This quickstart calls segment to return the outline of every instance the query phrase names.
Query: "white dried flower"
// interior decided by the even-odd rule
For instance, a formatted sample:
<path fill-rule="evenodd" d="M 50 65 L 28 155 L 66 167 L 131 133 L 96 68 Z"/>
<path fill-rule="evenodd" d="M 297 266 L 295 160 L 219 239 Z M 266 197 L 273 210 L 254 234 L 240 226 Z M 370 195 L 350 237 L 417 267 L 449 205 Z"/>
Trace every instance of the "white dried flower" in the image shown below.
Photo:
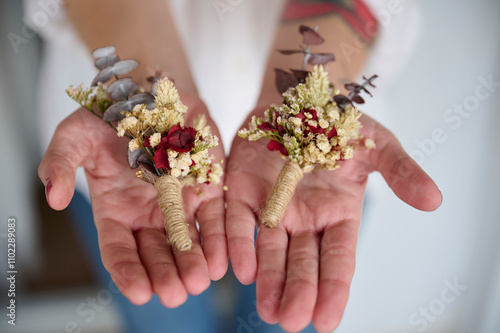
<path fill-rule="evenodd" d="M 348 159 L 352 159 L 354 155 L 354 151 L 353 146 L 349 145 L 351 146 L 349 146 L 342 148 L 342 155 L 343 159 L 347 160 Z"/>
<path fill-rule="evenodd" d="M 368 138 L 368 139 L 365 140 L 365 147 L 368 149 L 372 149 L 376 147 L 374 140 Z"/>
<path fill-rule="evenodd" d="M 292 117 L 291 116 L 290 121 L 295 127 L 301 127 L 302 125 L 302 120 L 300 118 L 296 117 Z"/>
<path fill-rule="evenodd" d="M 339 135 L 338 140 L 338 145 L 341 147 L 345 147 L 347 144 L 347 137 L 344 136 L 340 137 Z"/>
<path fill-rule="evenodd" d="M 318 122 L 314 120 L 308 120 L 309 127 L 310 126 L 312 126 L 317 128 L 318 126 Z"/>
<path fill-rule="evenodd" d="M 130 140 L 128 146 L 129 150 L 132 152 L 140 148 L 140 146 L 138 141 L 135 137 L 135 139 Z"/>
<path fill-rule="evenodd" d="M 223 171 L 221 165 L 217 163 L 216 163 L 212 165 L 210 174 L 208 176 L 209 182 L 216 184 L 218 184 L 222 175 Z"/>
<path fill-rule="evenodd" d="M 331 146 L 327 137 L 323 134 L 318 134 L 316 137 L 316 144 L 319 149 L 324 153 L 328 153 L 331 149 Z"/>
<path fill-rule="evenodd" d="M 192 161 L 196 164 L 198 164 L 202 161 L 208 157 L 208 150 L 203 150 L 199 152 L 191 155 L 191 157 Z"/>
<path fill-rule="evenodd" d="M 161 134 L 159 133 L 155 133 L 149 137 L 149 142 L 151 147 L 153 148 L 157 146 L 161 141 Z"/>
<path fill-rule="evenodd" d="M 174 177 L 178 177 L 180 176 L 182 172 L 177 168 L 172 168 L 170 172 L 170 174 Z"/>
<path fill-rule="evenodd" d="M 323 119 L 319 119 L 318 123 L 321 128 L 325 129 L 329 127 L 329 123 L 325 120 Z"/>

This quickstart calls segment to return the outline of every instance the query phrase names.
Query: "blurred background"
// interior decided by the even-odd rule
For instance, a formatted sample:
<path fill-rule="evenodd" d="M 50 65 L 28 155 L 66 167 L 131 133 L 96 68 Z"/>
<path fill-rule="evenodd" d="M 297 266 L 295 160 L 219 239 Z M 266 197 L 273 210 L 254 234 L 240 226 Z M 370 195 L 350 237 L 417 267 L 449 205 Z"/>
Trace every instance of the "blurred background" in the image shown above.
<path fill-rule="evenodd" d="M 416 210 L 397 200 L 378 173 L 371 176 L 366 201 L 358 248 L 356 272 L 343 322 L 336 332 L 362 333 L 459 332 L 500 333 L 500 156 L 499 152 L 500 134 L 496 127 L 500 125 L 500 2 L 495 0 L 458 1 L 430 0 L 374 0 L 367 2 L 379 20 L 381 32 L 363 73 L 380 75 L 375 95 L 362 109 L 392 130 L 415 160 L 433 177 L 443 193 L 444 203 L 436 212 L 426 213 Z M 102 271 L 91 228 L 82 221 L 91 221 L 84 179 L 79 176 L 78 193 L 68 210 L 60 212 L 51 211 L 45 203 L 44 188 L 37 176 L 37 167 L 57 123 L 77 107 L 64 93 L 66 86 L 90 82 L 95 74 L 90 55 L 69 24 L 59 0 L 1 0 L 0 8 L 0 139 L 3 144 L 0 203 L 0 284 L 1 332 L 124 332 L 130 329 L 130 312 L 148 319 L 146 311 L 128 306 Z M 272 40 L 273 23 L 280 14 L 281 2 L 220 0 L 214 1 L 176 0 L 171 5 L 201 94 L 219 125 L 226 148 L 257 97 L 266 59 Z M 204 296 L 190 299 L 187 305 L 163 315 L 173 315 L 172 333 L 185 330 L 191 317 L 184 317 L 187 308 L 193 314 L 212 308 L 198 332 L 280 332 L 279 328 L 264 325 L 255 313 L 254 285 L 241 289 L 230 271 L 223 280 L 214 284 Z M 16 290 L 16 327 L 7 324 L 7 220 L 16 218 L 17 273 Z M 227 9 L 223 13 L 215 6 L 223 2 Z"/>

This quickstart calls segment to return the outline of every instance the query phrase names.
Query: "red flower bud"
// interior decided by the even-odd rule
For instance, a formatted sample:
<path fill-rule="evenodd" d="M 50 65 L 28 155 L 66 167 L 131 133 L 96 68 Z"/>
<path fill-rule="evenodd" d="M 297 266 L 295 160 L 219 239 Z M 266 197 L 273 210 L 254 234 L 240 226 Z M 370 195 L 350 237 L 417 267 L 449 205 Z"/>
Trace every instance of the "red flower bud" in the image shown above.
<path fill-rule="evenodd" d="M 280 143 L 274 140 L 270 140 L 267 146 L 267 149 L 271 151 L 280 151 L 281 154 L 285 156 L 288 156 L 288 152 L 283 144 Z"/>

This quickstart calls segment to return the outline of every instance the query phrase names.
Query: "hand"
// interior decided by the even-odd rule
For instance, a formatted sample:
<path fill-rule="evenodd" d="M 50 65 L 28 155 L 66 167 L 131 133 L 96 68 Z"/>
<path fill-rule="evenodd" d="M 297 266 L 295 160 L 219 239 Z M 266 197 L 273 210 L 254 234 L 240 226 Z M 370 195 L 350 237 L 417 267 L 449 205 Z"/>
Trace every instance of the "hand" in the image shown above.
<path fill-rule="evenodd" d="M 437 209 L 442 201 L 441 193 L 428 175 L 408 156 L 392 133 L 364 114 L 360 119 L 363 125 L 362 134 L 368 138 L 374 138 L 376 149 L 355 151 L 354 159 L 341 162 L 341 168 L 334 171 L 320 170 L 306 174 L 298 185 L 294 196 L 289 204 L 282 222 L 278 227 L 271 229 L 261 225 L 258 216 L 284 163 L 279 154 L 266 150 L 267 139 L 249 143 L 246 139 L 236 138 L 233 143 L 228 164 L 227 182 L 229 189 L 226 194 L 227 207 L 226 224 L 229 253 L 235 274 L 242 283 L 249 284 L 256 280 L 258 313 L 264 321 L 270 324 L 280 323 L 283 329 L 289 332 L 298 332 L 307 326 L 311 321 L 318 332 L 330 332 L 338 326 L 347 303 L 351 281 L 354 273 L 356 245 L 364 194 L 368 176 L 373 171 L 379 171 L 399 198 L 417 209 L 428 211 Z M 256 222 L 258 226 L 257 242 L 254 248 L 254 234 Z"/>
<path fill-rule="evenodd" d="M 194 247 L 188 252 L 173 252 L 171 246 L 167 244 L 163 218 L 157 203 L 157 195 L 154 186 L 135 178 L 135 170 L 131 170 L 127 161 L 127 139 L 121 138 L 104 122 L 85 110 L 80 108 L 59 124 L 39 168 L 39 176 L 43 183 L 50 179 L 47 189 L 47 200 L 52 208 L 62 211 L 69 203 L 74 192 L 76 168 L 80 166 L 84 167 L 88 182 L 103 264 L 122 293 L 133 303 L 139 305 L 149 301 L 154 291 L 166 307 L 176 307 L 186 302 L 187 294 L 196 295 L 208 288 L 211 280 L 219 280 L 226 272 L 228 260 L 224 223 L 225 211 L 222 187 L 214 185 L 202 185 L 203 196 L 199 196 L 194 187 L 183 188 L 184 209 Z M 189 109 L 185 124 L 191 124 L 194 117 L 205 113 L 213 134 L 220 136 L 203 103 L 197 97 L 181 95 L 183 102 Z M 209 151 L 219 160 L 225 157 L 223 149 L 221 145 Z M 200 233 L 196 229 L 196 219 L 199 223 Z M 203 239 L 203 246 L 200 240 L 200 234 Z"/>

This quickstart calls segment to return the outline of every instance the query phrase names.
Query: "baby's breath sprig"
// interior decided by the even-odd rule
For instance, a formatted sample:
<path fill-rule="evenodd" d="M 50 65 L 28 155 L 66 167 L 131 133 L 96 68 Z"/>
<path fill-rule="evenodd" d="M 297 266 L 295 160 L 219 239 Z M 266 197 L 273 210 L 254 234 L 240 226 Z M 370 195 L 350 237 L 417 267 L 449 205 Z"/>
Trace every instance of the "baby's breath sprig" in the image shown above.
<path fill-rule="evenodd" d="M 316 30 L 302 25 L 299 30 L 307 47 L 302 47 L 298 50 L 279 50 L 286 55 L 300 53 L 304 54 L 303 69 L 293 70 L 289 73 L 282 70 L 276 70 L 276 85 L 284 99 L 282 104 L 273 104 L 265 112 L 263 117 L 252 116 L 248 129 L 243 129 L 238 132 L 239 136 L 254 141 L 264 138 L 270 139 L 267 148 L 271 151 L 279 151 L 282 156 L 288 160 L 279 175 L 261 215 L 261 220 L 266 226 L 273 227 L 277 226 L 283 218 L 287 204 L 291 200 L 296 186 L 305 174 L 319 168 L 334 170 L 340 167 L 341 162 L 353 158 L 355 149 L 359 149 L 363 145 L 365 149 L 375 148 L 373 139 L 364 139 L 360 134 L 361 125 L 359 119 L 362 114 L 353 103 L 365 103 L 359 95 L 362 91 L 370 94 L 366 86 L 373 86 L 372 82 L 377 76 L 372 76 L 362 84 L 352 83 L 344 85 L 350 92 L 349 96 L 341 95 L 328 78 L 328 74 L 323 65 L 334 60 L 333 54 L 312 54 L 309 47 L 325 42 Z M 314 64 L 313 71 L 306 71 L 306 64 Z"/>
<path fill-rule="evenodd" d="M 183 104 L 173 82 L 167 78 L 162 79 L 155 77 L 151 93 L 146 92 L 129 78 L 118 76 L 131 72 L 139 63 L 134 60 L 119 60 L 114 47 L 110 46 L 94 50 L 95 65 L 100 70 L 92 82 L 91 87 L 85 88 L 81 85 L 76 88 L 69 87 L 67 91 L 68 95 L 93 114 L 109 124 L 116 131 L 119 137 L 129 137 L 128 152 L 128 161 L 131 168 L 141 168 L 135 175 L 140 179 L 155 186 L 158 194 L 159 205 L 164 217 L 169 242 L 177 251 L 189 251 L 192 246 L 184 216 L 181 190 L 183 186 L 207 183 L 219 184 L 223 171 L 221 164 L 213 162 L 216 156 L 208 154 L 208 149 L 218 145 L 218 138 L 210 133 L 210 128 L 204 115 L 199 116 L 191 128 L 184 125 L 184 116 L 187 111 L 187 106 Z M 116 128 L 111 122 L 118 122 Z M 114 78 L 110 85 L 105 84 Z"/>

